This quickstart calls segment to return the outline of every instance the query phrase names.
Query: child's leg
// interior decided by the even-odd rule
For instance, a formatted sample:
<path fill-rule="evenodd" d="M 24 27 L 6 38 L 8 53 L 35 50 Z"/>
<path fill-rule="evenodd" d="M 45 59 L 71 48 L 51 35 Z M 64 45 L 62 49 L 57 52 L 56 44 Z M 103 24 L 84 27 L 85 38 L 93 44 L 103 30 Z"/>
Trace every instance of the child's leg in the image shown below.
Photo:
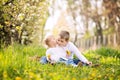
<path fill-rule="evenodd" d="M 68 59 L 66 62 L 67 65 L 70 65 L 74 67 L 77 67 L 77 64 L 74 63 L 73 59 Z"/>
<path fill-rule="evenodd" d="M 82 62 L 78 59 L 73 59 L 73 61 L 76 65 L 80 62 Z"/>
<path fill-rule="evenodd" d="M 59 63 L 63 63 L 67 65 L 70 65 L 74 67 L 78 67 L 77 66 L 73 61 L 73 59 L 70 59 L 66 60 L 62 58 L 60 58 Z"/>
<path fill-rule="evenodd" d="M 78 59 L 73 59 L 73 62 L 77 65 L 82 66 L 86 66 L 97 67 L 101 65 L 98 64 L 94 64 L 90 65 L 82 62 Z"/>
<path fill-rule="evenodd" d="M 58 63 L 62 63 L 66 64 L 66 60 L 62 58 L 60 58 L 58 62 Z"/>
<path fill-rule="evenodd" d="M 41 64 L 45 64 L 48 63 L 46 56 L 44 56 L 40 58 L 40 62 Z"/>
<path fill-rule="evenodd" d="M 73 61 L 76 65 L 87 66 L 87 64 L 82 62 L 78 59 L 73 59 Z"/>

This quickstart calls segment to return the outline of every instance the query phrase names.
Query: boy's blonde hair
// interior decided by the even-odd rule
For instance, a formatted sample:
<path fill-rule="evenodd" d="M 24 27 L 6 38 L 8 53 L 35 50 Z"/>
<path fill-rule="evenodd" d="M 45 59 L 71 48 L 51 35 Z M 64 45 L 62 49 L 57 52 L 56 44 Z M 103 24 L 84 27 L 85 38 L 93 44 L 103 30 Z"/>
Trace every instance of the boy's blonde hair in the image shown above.
<path fill-rule="evenodd" d="M 70 35 L 68 31 L 61 31 L 59 35 L 61 39 L 65 39 L 65 41 L 69 41 L 69 39 Z"/>

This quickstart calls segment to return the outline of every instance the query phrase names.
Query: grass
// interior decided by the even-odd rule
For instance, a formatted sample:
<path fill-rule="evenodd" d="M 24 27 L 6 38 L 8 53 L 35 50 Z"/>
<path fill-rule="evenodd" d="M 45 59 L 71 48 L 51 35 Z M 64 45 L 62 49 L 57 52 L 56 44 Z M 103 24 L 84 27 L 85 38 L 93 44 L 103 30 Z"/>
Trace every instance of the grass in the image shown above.
<path fill-rule="evenodd" d="M 36 61 L 30 61 L 29 58 L 31 56 L 37 55 L 41 56 L 45 55 L 45 53 L 46 49 L 40 46 L 28 46 L 15 45 L 2 49 L 0 49 L 0 80 L 120 80 L 120 50 L 116 50 L 111 48 L 101 48 L 97 50 L 94 51 L 90 50 L 85 52 L 85 56 L 91 61 L 96 64 L 96 63 L 101 65 L 98 67 L 92 67 L 86 66 L 74 68 L 75 67 L 68 66 L 61 64 L 53 65 L 47 64 L 43 65 Z"/>

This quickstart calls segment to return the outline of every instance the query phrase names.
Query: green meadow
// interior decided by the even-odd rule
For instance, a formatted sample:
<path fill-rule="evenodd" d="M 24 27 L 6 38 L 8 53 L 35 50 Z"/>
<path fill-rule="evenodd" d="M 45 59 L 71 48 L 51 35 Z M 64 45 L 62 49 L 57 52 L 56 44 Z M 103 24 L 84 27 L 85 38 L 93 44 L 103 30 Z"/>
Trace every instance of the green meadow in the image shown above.
<path fill-rule="evenodd" d="M 39 63 L 41 62 L 37 61 L 32 61 L 28 58 L 36 55 L 40 56 L 44 56 L 45 54 L 46 49 L 44 47 L 40 46 L 30 46 L 12 45 L 14 46 L 9 46 L 3 49 L 0 49 L 0 80 L 120 80 L 120 50 L 116 49 L 108 48 L 102 48 L 92 51 L 94 50 L 88 50 L 84 52 L 84 54 L 88 59 L 89 60 L 93 62 L 93 64 L 99 64 L 99 66 L 98 67 L 82 66 L 75 67 L 69 66 L 67 66 L 63 64 L 55 64 L 57 65 L 46 64 L 44 65 Z"/>

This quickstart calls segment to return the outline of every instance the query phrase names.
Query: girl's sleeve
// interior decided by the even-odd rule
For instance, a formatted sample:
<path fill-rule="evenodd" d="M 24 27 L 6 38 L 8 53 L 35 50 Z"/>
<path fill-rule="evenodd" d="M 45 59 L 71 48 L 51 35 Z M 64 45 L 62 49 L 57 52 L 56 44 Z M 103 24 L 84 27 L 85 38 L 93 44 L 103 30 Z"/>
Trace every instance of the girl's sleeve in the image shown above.
<path fill-rule="evenodd" d="M 89 62 L 88 61 L 82 54 L 78 49 L 73 43 L 70 43 L 70 50 L 72 50 L 72 51 L 76 56 L 78 59 L 85 63 Z"/>

